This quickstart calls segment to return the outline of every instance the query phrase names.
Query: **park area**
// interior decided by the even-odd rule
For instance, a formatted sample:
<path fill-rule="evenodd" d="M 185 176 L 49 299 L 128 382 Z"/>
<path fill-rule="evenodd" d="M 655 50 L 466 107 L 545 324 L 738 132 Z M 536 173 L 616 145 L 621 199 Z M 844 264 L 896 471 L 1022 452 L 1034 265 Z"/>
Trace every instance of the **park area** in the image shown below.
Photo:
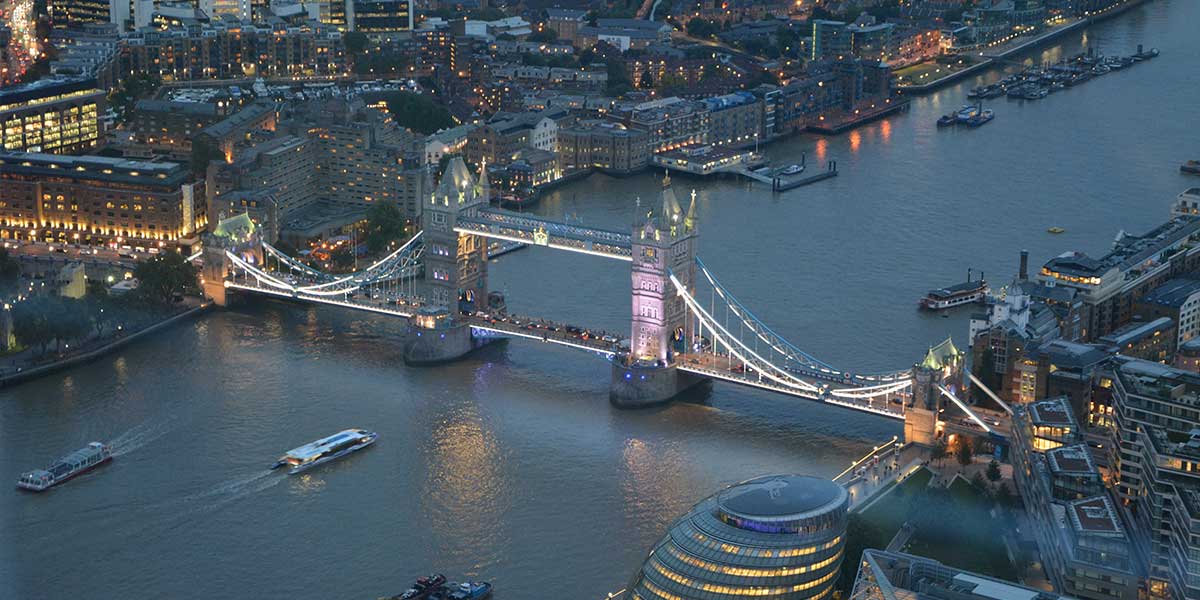
<path fill-rule="evenodd" d="M 848 541 L 841 582 L 845 589 L 851 587 L 861 551 L 868 548 L 885 549 L 907 522 L 911 535 L 897 550 L 935 559 L 947 565 L 1009 580 L 1017 579 L 1017 570 L 1009 559 L 1003 536 L 1005 524 L 991 515 L 992 500 L 985 491 L 963 478 L 956 478 L 948 488 L 928 486 L 934 474 L 925 467 L 887 490 L 859 513 L 851 514 L 848 525 Z"/>

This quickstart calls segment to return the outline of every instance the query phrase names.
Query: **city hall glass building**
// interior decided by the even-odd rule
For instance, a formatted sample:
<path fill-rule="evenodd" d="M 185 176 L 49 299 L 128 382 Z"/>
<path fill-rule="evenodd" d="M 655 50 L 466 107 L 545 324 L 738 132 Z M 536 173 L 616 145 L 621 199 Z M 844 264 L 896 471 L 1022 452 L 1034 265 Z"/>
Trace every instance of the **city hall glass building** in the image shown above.
<path fill-rule="evenodd" d="M 774 475 L 753 479 L 730 487 L 702 501 L 672 525 L 666 535 L 655 546 L 628 588 L 631 600 L 722 600 L 742 596 L 779 599 L 823 599 L 831 596 L 843 557 L 849 496 L 844 488 L 825 479 L 796 475 Z"/>

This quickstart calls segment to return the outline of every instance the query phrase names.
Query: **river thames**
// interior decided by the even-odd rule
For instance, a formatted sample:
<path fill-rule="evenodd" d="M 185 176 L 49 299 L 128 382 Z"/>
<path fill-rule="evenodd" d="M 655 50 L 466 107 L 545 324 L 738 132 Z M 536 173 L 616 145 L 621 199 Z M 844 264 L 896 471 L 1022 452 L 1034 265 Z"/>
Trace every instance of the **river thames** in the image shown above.
<path fill-rule="evenodd" d="M 830 476 L 901 429 L 894 421 L 718 383 L 690 402 L 644 411 L 617 411 L 607 403 L 608 363 L 589 355 L 516 340 L 439 368 L 406 368 L 399 357 L 399 324 L 386 318 L 266 302 L 206 315 L 86 366 L 0 392 L 0 479 L 16 477 L 94 439 L 115 441 L 115 463 L 42 495 L 0 491 L 0 598 L 372 598 L 401 592 L 413 578 L 431 571 L 491 580 L 499 598 L 599 598 L 623 586 L 670 521 L 722 486 L 766 472 L 797 472 Z M 699 255 L 730 290 L 777 331 L 829 363 L 859 371 L 904 368 L 948 334 L 965 347 L 967 311 L 945 318 L 917 313 L 916 300 L 927 289 L 963 280 L 968 267 L 984 270 L 994 286 L 1012 279 L 1021 247 L 1029 250 L 1034 265 L 1068 249 L 1103 254 L 1120 228 L 1138 233 L 1163 221 L 1176 194 L 1200 181 L 1178 173 L 1179 162 L 1200 157 L 1193 125 L 1200 122 L 1198 2 L 1158 0 L 1030 54 L 1040 62 L 1096 45 L 1105 53 L 1131 54 L 1138 43 L 1161 48 L 1162 56 L 1034 102 L 995 100 L 996 121 L 976 130 L 937 131 L 935 118 L 963 104 L 966 89 L 998 77 L 996 70 L 914 101 L 910 111 L 831 139 L 805 135 L 766 148 L 778 162 L 838 160 L 842 176 L 776 196 L 757 184 L 675 178 L 680 197 L 696 186 L 701 228 Z M 501 257 L 491 265 L 492 287 L 506 291 L 511 311 L 613 330 L 628 328 L 629 273 L 627 264 L 536 248 Z M 609 228 L 628 228 L 637 203 L 657 205 L 660 174 L 621 179 L 597 175 L 545 197 L 537 212 Z M 378 430 L 381 441 L 366 451 L 295 477 L 265 470 L 283 451 L 349 426 Z"/>

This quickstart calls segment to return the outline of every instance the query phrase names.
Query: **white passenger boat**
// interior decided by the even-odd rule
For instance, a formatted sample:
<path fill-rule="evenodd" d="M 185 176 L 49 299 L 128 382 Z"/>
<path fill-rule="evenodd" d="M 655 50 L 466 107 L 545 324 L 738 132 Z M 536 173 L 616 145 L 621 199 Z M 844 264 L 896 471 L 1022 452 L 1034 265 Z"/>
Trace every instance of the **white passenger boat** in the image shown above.
<path fill-rule="evenodd" d="M 377 433 L 361 429 L 348 429 L 327 437 L 309 443 L 289 451 L 276 462 L 271 468 L 276 469 L 286 466 L 290 466 L 289 474 L 296 474 L 315 466 L 335 459 L 364 448 L 374 443 L 378 437 Z"/>
<path fill-rule="evenodd" d="M 86 446 L 63 457 L 47 468 L 32 471 L 22 474 L 16 485 L 20 488 L 33 491 L 42 491 L 102 465 L 112 459 L 112 449 L 111 445 L 95 442 L 91 442 Z"/>

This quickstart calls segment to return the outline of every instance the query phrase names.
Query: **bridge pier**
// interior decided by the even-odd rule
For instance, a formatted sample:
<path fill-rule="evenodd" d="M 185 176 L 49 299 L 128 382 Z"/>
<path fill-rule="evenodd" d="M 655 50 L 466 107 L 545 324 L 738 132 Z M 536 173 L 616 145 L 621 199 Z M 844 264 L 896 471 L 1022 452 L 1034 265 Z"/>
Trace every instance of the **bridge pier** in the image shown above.
<path fill-rule="evenodd" d="M 444 309 L 435 309 L 425 308 L 409 319 L 409 330 L 404 339 L 402 346 L 402 355 L 405 363 L 412 366 L 433 365 L 456 360 L 477 349 L 501 338 L 474 335 L 470 324 L 455 322 Z"/>
<path fill-rule="evenodd" d="M 613 364 L 610 388 L 610 403 L 619 408 L 641 408 L 667 403 L 682 393 L 710 379 L 695 374 L 681 371 L 675 367 L 629 366 L 623 361 L 616 360 Z"/>

